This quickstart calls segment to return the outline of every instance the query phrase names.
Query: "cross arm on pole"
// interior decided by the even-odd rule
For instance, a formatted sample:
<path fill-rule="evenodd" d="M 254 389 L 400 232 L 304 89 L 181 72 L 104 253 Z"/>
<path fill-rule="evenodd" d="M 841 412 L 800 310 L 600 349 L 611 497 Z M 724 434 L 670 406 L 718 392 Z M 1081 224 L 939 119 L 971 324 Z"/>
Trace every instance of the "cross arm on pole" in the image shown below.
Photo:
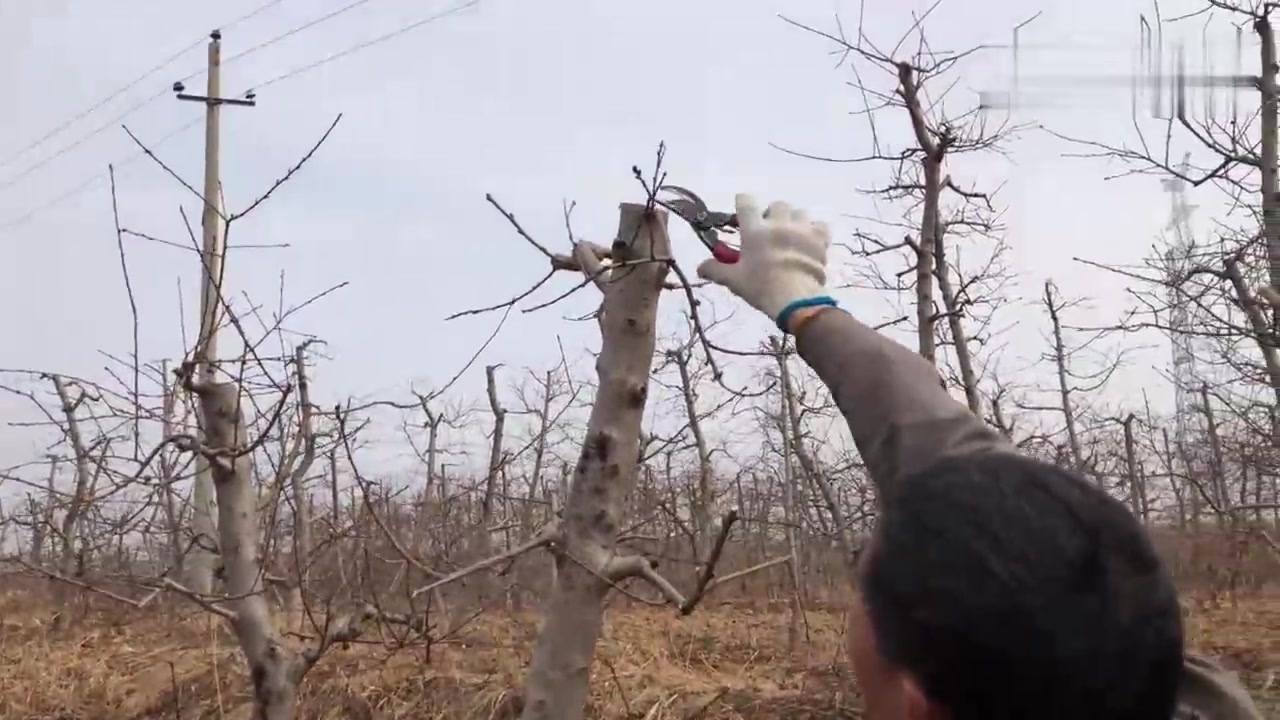
<path fill-rule="evenodd" d="M 221 105 L 225 104 L 229 105 L 246 106 L 251 107 L 256 106 L 256 99 L 251 95 L 245 98 L 234 98 L 212 97 L 201 95 L 195 95 L 181 92 L 177 92 L 176 96 L 179 100 L 199 102 L 211 105 Z"/>

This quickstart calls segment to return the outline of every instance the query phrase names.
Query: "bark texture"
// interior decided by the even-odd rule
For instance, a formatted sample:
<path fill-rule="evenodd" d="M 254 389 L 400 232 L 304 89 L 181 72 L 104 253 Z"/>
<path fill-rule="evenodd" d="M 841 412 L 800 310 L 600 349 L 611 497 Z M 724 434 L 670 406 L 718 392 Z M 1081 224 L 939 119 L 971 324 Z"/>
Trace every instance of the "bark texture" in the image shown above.
<path fill-rule="evenodd" d="M 545 608 L 543 621 L 526 678 L 523 720 L 582 720 L 594 651 L 601 629 L 624 501 L 634 487 L 642 421 L 656 341 L 655 330 L 658 300 L 669 266 L 661 258 L 671 257 L 664 212 L 653 212 L 638 204 L 623 204 L 617 237 L 611 249 L 613 265 L 600 285 L 604 295 L 600 319 L 602 346 L 596 364 L 599 383 L 584 442 L 565 505 L 559 540 L 551 547 L 556 555 L 556 582 Z M 584 242 L 574 248 L 585 272 L 600 264 Z"/>
<path fill-rule="evenodd" d="M 256 496 L 253 485 L 238 386 L 233 383 L 213 383 L 194 386 L 205 422 L 204 454 L 209 463 L 217 502 L 219 542 L 225 572 L 226 616 L 245 656 L 252 684 L 254 703 L 254 720 L 292 720 L 295 712 L 297 687 L 308 666 L 301 655 L 283 643 L 273 627 L 260 566 Z"/>

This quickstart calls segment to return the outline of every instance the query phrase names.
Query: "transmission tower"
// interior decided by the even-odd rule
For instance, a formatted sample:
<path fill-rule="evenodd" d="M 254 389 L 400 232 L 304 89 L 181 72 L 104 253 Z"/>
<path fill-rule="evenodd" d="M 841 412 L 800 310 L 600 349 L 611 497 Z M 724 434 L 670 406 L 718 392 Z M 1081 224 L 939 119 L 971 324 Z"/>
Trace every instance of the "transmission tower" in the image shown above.
<path fill-rule="evenodd" d="M 1170 218 L 1167 226 L 1171 239 L 1165 257 L 1169 283 L 1170 331 L 1175 399 L 1175 432 L 1177 447 L 1186 453 L 1187 463 L 1196 464 L 1196 449 L 1202 436 L 1202 412 L 1200 408 L 1199 392 L 1204 380 L 1198 359 L 1205 357 L 1202 337 L 1196 334 L 1204 329 L 1204 312 L 1194 299 L 1196 285 L 1188 280 L 1187 273 L 1195 263 L 1196 250 L 1190 219 L 1194 208 L 1187 200 L 1184 181 L 1176 176 L 1162 180 L 1162 185 L 1171 198 Z M 1189 154 L 1183 157 L 1180 172 L 1185 176 L 1189 170 Z"/>

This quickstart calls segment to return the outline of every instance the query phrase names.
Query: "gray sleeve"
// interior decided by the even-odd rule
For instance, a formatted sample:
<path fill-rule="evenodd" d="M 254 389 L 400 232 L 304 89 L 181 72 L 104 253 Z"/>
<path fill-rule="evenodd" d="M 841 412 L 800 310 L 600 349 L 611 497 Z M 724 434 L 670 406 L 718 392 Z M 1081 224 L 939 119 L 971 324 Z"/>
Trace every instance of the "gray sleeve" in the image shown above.
<path fill-rule="evenodd" d="M 876 486 L 883 486 L 935 463 L 944 457 L 997 450 L 1014 451 L 1013 445 L 948 393 L 934 367 L 918 355 L 891 340 L 841 310 L 822 310 L 802 326 L 796 339 L 799 354 L 826 384 L 847 422 L 856 445 Z"/>

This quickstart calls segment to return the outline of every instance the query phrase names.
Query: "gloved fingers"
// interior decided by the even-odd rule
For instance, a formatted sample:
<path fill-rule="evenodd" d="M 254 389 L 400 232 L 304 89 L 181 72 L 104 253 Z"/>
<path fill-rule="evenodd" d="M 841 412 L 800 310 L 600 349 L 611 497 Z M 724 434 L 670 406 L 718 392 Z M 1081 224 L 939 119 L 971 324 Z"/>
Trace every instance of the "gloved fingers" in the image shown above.
<path fill-rule="evenodd" d="M 830 232 L 828 224 L 823 221 L 814 221 L 811 225 L 815 233 L 822 239 L 824 249 L 829 247 L 831 241 L 830 238 Z"/>
<path fill-rule="evenodd" d="M 735 210 L 740 231 L 745 231 L 758 226 L 763 218 L 756 199 L 752 195 L 745 193 L 738 193 L 735 197 Z"/>
<path fill-rule="evenodd" d="M 783 201 L 775 201 L 768 206 L 764 213 L 764 218 L 781 221 L 785 221 L 790 218 L 792 210 L 790 205 Z"/>
<path fill-rule="evenodd" d="M 698 276 L 713 283 L 723 286 L 735 292 L 736 285 L 740 264 L 725 264 L 714 258 L 708 258 L 699 264 L 696 270 Z"/>

